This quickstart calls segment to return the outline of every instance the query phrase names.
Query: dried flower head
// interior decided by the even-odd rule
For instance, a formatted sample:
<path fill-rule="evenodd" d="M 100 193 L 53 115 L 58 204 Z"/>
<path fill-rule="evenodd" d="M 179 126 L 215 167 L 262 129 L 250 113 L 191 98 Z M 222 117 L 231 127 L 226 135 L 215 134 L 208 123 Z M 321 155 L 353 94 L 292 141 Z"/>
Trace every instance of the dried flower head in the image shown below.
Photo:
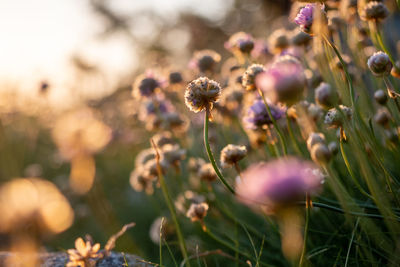
<path fill-rule="evenodd" d="M 203 73 L 209 71 L 207 72 L 212 72 L 214 69 L 217 63 L 221 61 L 221 56 L 216 52 L 212 50 L 203 50 L 199 51 L 196 51 L 193 56 L 193 57 L 188 65 L 192 68 L 196 68 L 201 72 Z"/>
<path fill-rule="evenodd" d="M 189 209 L 186 214 L 187 217 L 191 219 L 192 222 L 197 221 L 203 221 L 204 218 L 207 214 L 209 207 L 207 203 L 203 202 L 204 203 L 195 204 L 197 203 L 192 203 Z"/>
<path fill-rule="evenodd" d="M 183 194 L 178 195 L 178 196 L 174 203 L 177 210 L 185 215 L 191 204 L 199 204 L 206 201 L 206 200 L 205 196 L 196 193 L 190 190 L 186 190 Z"/>
<path fill-rule="evenodd" d="M 140 192 L 144 191 L 145 193 L 149 195 L 153 194 L 154 190 L 153 185 L 154 181 L 156 180 L 154 176 L 150 176 L 144 173 L 143 169 L 139 168 L 138 168 L 134 170 L 133 170 L 130 175 L 130 184 L 135 191 Z"/>
<path fill-rule="evenodd" d="M 303 68 L 298 60 L 290 56 L 283 56 L 276 61 L 268 70 L 257 77 L 256 83 L 259 88 L 265 93 L 266 97 L 272 101 L 272 103 L 283 103 L 289 106 L 296 103 L 302 99 L 307 80 Z"/>
<path fill-rule="evenodd" d="M 242 77 L 242 82 L 243 88 L 244 86 L 246 90 L 251 90 L 256 88 L 256 83 L 255 85 L 257 75 L 258 75 L 266 70 L 265 69 L 263 65 L 257 64 L 253 64 L 247 68 Z"/>
<path fill-rule="evenodd" d="M 381 77 L 390 75 L 393 66 L 388 55 L 385 53 L 381 51 L 375 53 L 368 59 L 367 64 L 372 73 L 376 76 Z"/>
<path fill-rule="evenodd" d="M 206 164 L 206 161 L 202 158 L 190 158 L 188 164 L 189 171 L 193 173 L 197 173 L 201 167 L 202 165 Z"/>
<path fill-rule="evenodd" d="M 247 155 L 247 148 L 244 146 L 235 145 L 231 144 L 229 144 L 223 148 L 221 152 L 221 159 L 220 157 L 221 165 L 224 167 L 231 165 L 235 165 L 236 164 Z"/>
<path fill-rule="evenodd" d="M 148 148 L 150 149 L 145 149 L 139 152 L 136 157 L 135 160 L 135 166 L 136 168 L 140 168 L 144 166 L 147 162 L 148 161 L 155 158 L 155 154 L 154 149 Z"/>
<path fill-rule="evenodd" d="M 340 113 L 336 108 L 333 108 L 329 110 L 325 116 L 324 123 L 334 128 L 341 127 L 343 123 L 343 119 Z M 339 107 L 344 115 L 345 117 L 345 119 L 351 119 L 352 115 L 352 109 L 343 105 L 340 105 Z"/>
<path fill-rule="evenodd" d="M 80 237 L 75 240 L 75 249 L 70 249 L 66 252 L 68 252 L 69 260 L 65 267 L 95 267 L 97 262 L 102 256 L 99 252 L 100 248 L 100 243 L 93 244 L 89 241 L 85 241 Z"/>
<path fill-rule="evenodd" d="M 366 21 L 379 21 L 383 20 L 389 15 L 389 11 L 384 3 L 376 1 L 371 1 L 361 10 L 360 15 L 361 19 L 365 20 Z"/>
<path fill-rule="evenodd" d="M 201 166 L 197 173 L 198 177 L 202 180 L 208 182 L 212 182 L 216 180 L 218 178 L 212 165 L 210 164 L 212 163 L 206 163 Z"/>
<path fill-rule="evenodd" d="M 165 163 L 165 166 L 172 166 L 178 168 L 179 166 L 180 161 L 184 159 L 186 155 L 186 150 L 179 148 L 181 147 L 177 144 L 171 145 L 173 144 L 165 144 L 161 149 L 161 161 Z"/>
<path fill-rule="evenodd" d="M 256 99 L 252 105 L 248 108 L 247 112 L 243 118 L 244 123 L 246 128 L 255 130 L 256 129 L 261 129 L 267 126 L 272 124 L 272 121 L 269 115 L 266 107 L 264 102 L 260 99 Z M 271 114 L 275 120 L 279 120 L 285 113 L 284 109 L 278 106 L 269 103 L 268 105 L 271 111 Z"/>
<path fill-rule="evenodd" d="M 289 205 L 296 201 L 303 199 L 306 194 L 314 194 L 321 190 L 322 184 L 322 177 L 312 170 L 316 169 L 313 163 L 295 158 L 290 157 L 279 159 L 266 163 L 253 164 L 246 170 L 242 174 L 242 180 L 236 184 L 236 191 L 239 198 L 247 204 L 252 205 L 263 204 L 269 207 L 272 211 L 280 206 Z"/>
<path fill-rule="evenodd" d="M 160 244 L 160 241 L 165 239 L 169 236 L 174 233 L 175 230 L 173 225 L 164 217 L 157 217 L 153 222 L 150 227 L 149 234 L 151 241 L 156 244 Z"/>
<path fill-rule="evenodd" d="M 207 109 L 211 110 L 214 102 L 217 102 L 220 96 L 221 92 L 221 87 L 216 81 L 208 79 L 207 77 L 201 77 L 189 83 L 184 94 L 186 106 L 192 111 L 196 113 Z"/>
<path fill-rule="evenodd" d="M 171 144 L 171 145 L 176 143 L 171 133 L 172 132 L 166 131 L 159 133 L 153 136 L 152 138 L 157 147 L 158 147 L 162 148 L 164 145 Z"/>

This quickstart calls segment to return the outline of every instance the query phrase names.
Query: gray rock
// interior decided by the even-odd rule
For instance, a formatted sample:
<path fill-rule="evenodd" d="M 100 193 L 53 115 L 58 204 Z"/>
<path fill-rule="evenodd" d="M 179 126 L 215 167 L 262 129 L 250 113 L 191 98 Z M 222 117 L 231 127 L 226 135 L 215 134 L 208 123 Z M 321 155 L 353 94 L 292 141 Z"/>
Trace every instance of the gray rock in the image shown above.
<path fill-rule="evenodd" d="M 65 267 L 68 260 L 68 255 L 63 252 L 44 253 L 34 254 L 25 254 L 25 255 L 8 252 L 0 252 L 0 266 L 13 267 L 19 267 L 26 266 L 26 264 L 35 260 L 39 260 L 40 264 L 39 267 Z M 133 255 L 120 253 L 116 252 L 112 252 L 109 257 L 99 260 L 96 267 L 117 267 L 126 266 L 125 259 L 129 267 L 149 267 L 154 266 L 144 261 L 138 257 Z M 6 260 L 18 257 L 19 263 L 12 266 L 6 266 Z"/>

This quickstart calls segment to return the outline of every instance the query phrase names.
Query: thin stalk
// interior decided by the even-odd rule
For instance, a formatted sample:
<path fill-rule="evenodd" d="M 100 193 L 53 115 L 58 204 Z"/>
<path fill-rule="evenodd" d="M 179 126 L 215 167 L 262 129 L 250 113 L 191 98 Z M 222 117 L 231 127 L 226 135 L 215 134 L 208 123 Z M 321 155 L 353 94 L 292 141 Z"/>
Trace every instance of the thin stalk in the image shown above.
<path fill-rule="evenodd" d="M 361 193 L 370 198 L 373 199 L 373 197 L 364 190 L 359 183 L 351 167 L 344 149 L 342 140 L 340 140 L 340 148 L 343 159 L 346 167 L 352 179 L 356 186 L 360 191 Z"/>
<path fill-rule="evenodd" d="M 272 113 L 269 106 L 266 101 L 266 100 L 262 91 L 258 87 L 258 92 L 260 95 L 262 99 L 267 110 L 267 112 L 278 134 L 281 144 L 283 152 L 283 153 L 286 157 L 287 153 L 287 146 L 283 136 L 283 134 L 280 128 L 275 119 L 272 115 Z"/>
<path fill-rule="evenodd" d="M 400 70 L 397 66 L 393 56 L 389 49 L 387 47 L 383 40 L 381 31 L 379 28 L 378 24 L 375 22 L 376 23 L 371 23 L 370 26 L 372 25 L 372 29 L 371 30 L 375 31 L 378 43 L 382 50 L 388 55 L 391 62 L 396 70 L 396 71 L 400 71 Z"/>
<path fill-rule="evenodd" d="M 240 250 L 237 250 L 234 246 L 227 242 L 221 239 L 210 231 L 209 228 L 210 227 L 207 227 L 205 232 L 207 233 L 209 237 L 210 237 L 217 242 L 233 251 L 234 252 L 236 252 L 241 255 L 245 257 L 254 261 L 256 261 L 258 260 L 249 254 Z M 270 266 L 270 265 L 260 262 L 260 265 L 263 266 Z"/>
<path fill-rule="evenodd" d="M 295 148 L 296 152 L 300 155 L 302 155 L 302 152 L 298 143 L 297 139 L 296 139 L 292 129 L 289 117 L 286 110 L 286 120 L 287 122 L 289 135 Z"/>
<path fill-rule="evenodd" d="M 230 186 L 223 176 L 219 170 L 211 150 L 209 143 L 208 136 L 209 120 L 210 112 L 209 108 L 206 108 L 205 114 L 204 127 L 204 141 L 206 149 L 210 162 L 212 165 L 219 179 L 232 194 L 235 194 L 235 190 Z"/>
<path fill-rule="evenodd" d="M 347 267 L 348 263 L 349 256 L 352 244 L 354 239 L 355 233 L 359 223 L 360 218 L 358 218 L 356 222 L 355 226 L 352 232 L 352 234 L 349 245 L 347 252 L 346 258 L 345 265 L 344 267 Z"/>
<path fill-rule="evenodd" d="M 309 205 L 310 199 L 309 201 L 309 196 L 307 193 L 306 198 L 306 207 L 305 224 L 304 229 L 303 246 L 302 251 L 300 259 L 299 266 L 302 267 L 304 264 L 304 260 L 306 252 L 306 247 L 308 235 L 309 220 L 310 214 L 310 209 Z"/>
<path fill-rule="evenodd" d="M 174 205 L 170 196 L 168 190 L 161 168 L 159 161 L 160 160 L 160 156 L 158 152 L 158 150 L 153 140 L 151 140 L 154 149 L 156 153 L 157 171 L 160 185 L 166 202 L 175 226 L 178 238 L 180 248 L 182 255 L 184 259 L 188 258 L 187 248 L 185 242 L 181 229 L 180 225 L 178 221 L 176 211 Z M 190 265 L 189 260 L 186 265 L 190 267 Z"/>

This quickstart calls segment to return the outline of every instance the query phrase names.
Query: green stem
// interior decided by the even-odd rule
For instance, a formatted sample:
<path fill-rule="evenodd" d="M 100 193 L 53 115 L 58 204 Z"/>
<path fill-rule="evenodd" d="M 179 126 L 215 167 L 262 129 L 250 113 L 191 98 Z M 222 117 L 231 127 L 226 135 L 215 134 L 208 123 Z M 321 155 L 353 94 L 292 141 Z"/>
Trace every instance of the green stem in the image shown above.
<path fill-rule="evenodd" d="M 306 196 L 306 211 L 305 222 L 304 231 L 303 246 L 301 255 L 299 265 L 301 267 L 304 265 L 304 260 L 306 252 L 306 247 L 308 235 L 309 220 L 310 214 L 309 200 L 309 196 L 307 194 Z"/>
<path fill-rule="evenodd" d="M 374 198 L 364 190 L 359 183 L 356 177 L 355 176 L 354 172 L 352 170 L 346 154 L 343 146 L 343 142 L 344 141 L 340 140 L 340 148 L 343 159 L 347 169 L 353 181 L 362 194 L 363 194 L 368 197 L 372 199 Z"/>
<path fill-rule="evenodd" d="M 206 149 L 210 162 L 212 165 L 219 179 L 232 194 L 235 194 L 235 190 L 230 186 L 223 176 L 219 170 L 211 150 L 208 139 L 209 118 L 210 114 L 209 115 L 210 111 L 209 108 L 206 108 L 205 114 L 204 129 L 204 141 Z"/>
<path fill-rule="evenodd" d="M 375 32 L 376 34 L 377 39 L 378 43 L 381 48 L 388 56 L 390 60 L 397 72 L 399 72 L 400 70 L 396 65 L 396 63 L 392 54 L 388 48 L 387 47 L 382 37 L 382 34 L 377 23 L 376 22 L 372 24 L 370 24 L 371 30 Z"/>
<path fill-rule="evenodd" d="M 221 239 L 210 231 L 208 227 L 207 227 L 205 232 L 213 239 L 217 242 L 235 252 L 245 257 L 254 261 L 256 261 L 258 260 L 249 254 L 240 250 L 237 250 L 236 247 L 225 241 Z M 263 266 L 270 266 L 270 265 L 260 262 L 260 265 Z"/>
<path fill-rule="evenodd" d="M 262 99 L 267 110 L 267 112 L 273 124 L 273 125 L 277 132 L 280 140 L 283 152 L 283 153 L 286 157 L 287 153 L 287 146 L 283 136 L 283 134 L 280 128 L 275 119 L 272 115 L 272 113 L 268 104 L 266 101 L 266 100 L 262 91 L 258 88 L 258 92 L 260 95 Z"/>
<path fill-rule="evenodd" d="M 166 202 L 175 226 L 177 234 L 181 252 L 184 259 L 188 258 L 187 248 L 185 242 L 181 229 L 180 225 L 178 221 L 176 211 L 174 205 L 170 196 L 168 190 L 159 162 L 160 154 L 159 156 L 157 148 L 151 139 L 154 148 L 156 152 L 157 170 L 160 185 Z M 186 265 L 190 267 L 190 263 L 188 261 Z"/>
<path fill-rule="evenodd" d="M 296 150 L 299 155 L 302 155 L 302 152 L 299 145 L 297 140 L 293 132 L 291 125 L 290 119 L 286 110 L 286 120 L 287 122 L 289 135 Z"/>

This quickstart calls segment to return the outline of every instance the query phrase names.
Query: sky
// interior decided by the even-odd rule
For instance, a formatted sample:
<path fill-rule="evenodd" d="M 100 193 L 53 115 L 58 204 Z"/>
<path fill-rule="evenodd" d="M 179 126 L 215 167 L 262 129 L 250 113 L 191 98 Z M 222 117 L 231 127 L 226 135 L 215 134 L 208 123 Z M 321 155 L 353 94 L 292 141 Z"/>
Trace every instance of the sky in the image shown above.
<path fill-rule="evenodd" d="M 61 99 L 63 104 L 70 91 L 71 64 L 70 59 L 72 54 L 78 54 L 84 57 L 87 61 L 101 66 L 112 77 L 118 77 L 124 74 L 124 70 L 135 68 L 136 64 L 136 56 L 127 38 L 121 35 L 115 35 L 111 38 L 100 41 L 95 37 L 102 31 L 102 21 L 92 10 L 87 0 L 0 0 L 0 82 L 16 85 L 25 94 L 36 94 L 38 82 L 42 79 L 48 80 L 54 88 L 53 100 Z M 165 19 L 173 21 L 177 19 L 179 11 L 186 10 L 217 20 L 223 17 L 226 7 L 233 0 L 111 0 L 110 2 L 112 8 L 122 14 L 127 15 L 142 9 L 151 9 Z M 6 86 L 1 86 L 0 91 L 5 90 Z"/>

